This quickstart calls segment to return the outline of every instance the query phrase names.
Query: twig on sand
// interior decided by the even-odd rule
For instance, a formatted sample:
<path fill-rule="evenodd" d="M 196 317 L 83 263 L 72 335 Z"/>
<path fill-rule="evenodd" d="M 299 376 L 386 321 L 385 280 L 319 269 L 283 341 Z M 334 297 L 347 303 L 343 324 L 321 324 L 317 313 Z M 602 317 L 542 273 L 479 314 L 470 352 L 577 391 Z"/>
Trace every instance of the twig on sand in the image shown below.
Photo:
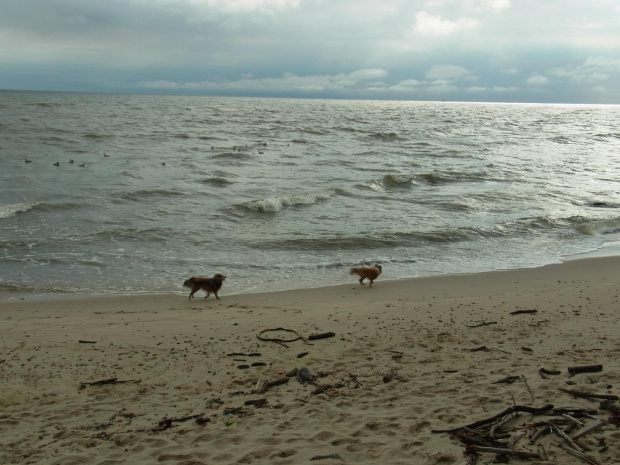
<path fill-rule="evenodd" d="M 545 375 L 559 375 L 562 373 L 558 370 L 549 370 L 544 368 L 544 365 L 540 367 L 539 372 L 539 373 L 542 379 L 547 379 Z"/>
<path fill-rule="evenodd" d="M 534 309 L 526 309 L 522 310 L 517 310 L 509 313 L 512 315 L 523 314 L 532 314 L 537 313 L 538 310 Z"/>
<path fill-rule="evenodd" d="M 474 446 L 476 451 L 481 452 L 493 453 L 497 454 L 530 459 L 542 459 L 541 455 L 536 452 L 523 451 L 519 450 L 498 448 L 492 447 L 486 447 Z"/>
<path fill-rule="evenodd" d="M 81 382 L 80 385 L 80 389 L 82 389 L 86 387 L 87 386 L 94 386 L 112 384 L 135 383 L 139 383 L 142 381 L 140 380 L 119 380 L 116 378 L 108 378 L 110 379 L 105 379 L 97 381 L 91 382 Z"/>
<path fill-rule="evenodd" d="M 336 336 L 334 332 L 327 332 L 325 333 L 316 334 L 310 335 L 308 336 L 308 340 L 314 340 L 328 338 Z"/>
<path fill-rule="evenodd" d="M 535 402 L 535 397 L 524 375 L 521 375 L 521 379 L 522 379 L 530 395 L 531 399 L 531 404 L 529 405 L 533 405 Z"/>
<path fill-rule="evenodd" d="M 469 328 L 475 328 L 484 326 L 488 325 L 497 324 L 497 322 L 495 321 L 491 321 L 489 322 L 484 322 L 474 325 L 465 325 Z"/>
<path fill-rule="evenodd" d="M 280 327 L 276 328 L 270 328 L 264 329 L 259 332 L 257 336 L 259 340 L 266 341 L 276 342 L 282 344 L 288 342 L 293 342 L 301 338 L 301 336 L 299 332 L 293 329 Z M 262 335 L 267 332 L 271 332 L 273 331 L 281 331 L 294 333 L 296 336 L 292 338 L 287 339 L 274 337 L 266 337 Z"/>
<path fill-rule="evenodd" d="M 534 407 L 517 405 L 508 408 L 498 414 L 486 419 L 482 420 L 460 427 L 443 430 L 431 430 L 432 433 L 453 433 L 464 428 L 473 429 L 493 422 L 496 420 L 514 412 L 521 412 L 530 413 L 535 415 L 544 413 L 554 408 L 553 404 L 548 404 L 538 408 Z"/>
<path fill-rule="evenodd" d="M 615 401 L 620 400 L 620 398 L 616 395 L 598 394 L 594 394 L 581 391 L 572 390 L 561 388 L 558 389 L 561 391 L 567 393 L 575 397 L 610 400 Z"/>
<path fill-rule="evenodd" d="M 493 384 L 511 384 L 520 379 L 522 377 L 518 376 L 514 376 L 510 375 L 492 383 Z"/>
<path fill-rule="evenodd" d="M 318 460 L 333 459 L 338 459 L 343 460 L 341 456 L 339 454 L 335 453 L 327 455 L 319 455 L 311 457 L 309 460 L 314 461 Z"/>

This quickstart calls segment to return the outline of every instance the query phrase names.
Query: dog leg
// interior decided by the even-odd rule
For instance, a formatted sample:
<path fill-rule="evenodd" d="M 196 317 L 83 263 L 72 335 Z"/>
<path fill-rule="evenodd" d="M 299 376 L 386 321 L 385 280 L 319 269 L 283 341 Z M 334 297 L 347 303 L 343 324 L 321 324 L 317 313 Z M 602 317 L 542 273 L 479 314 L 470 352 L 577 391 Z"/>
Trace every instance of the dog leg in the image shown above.
<path fill-rule="evenodd" d="M 373 281 L 371 278 L 370 281 L 369 287 L 371 287 L 373 283 Z"/>
<path fill-rule="evenodd" d="M 366 278 L 363 277 L 359 279 L 360 284 L 363 286 L 365 286 L 364 282 L 362 281 Z"/>
<path fill-rule="evenodd" d="M 210 292 L 207 292 L 207 293 L 204 298 L 206 299 L 207 298 L 210 296 Z"/>
<path fill-rule="evenodd" d="M 217 300 L 221 300 L 218 295 L 216 290 L 215 292 L 214 290 L 214 294 L 217 299 Z"/>

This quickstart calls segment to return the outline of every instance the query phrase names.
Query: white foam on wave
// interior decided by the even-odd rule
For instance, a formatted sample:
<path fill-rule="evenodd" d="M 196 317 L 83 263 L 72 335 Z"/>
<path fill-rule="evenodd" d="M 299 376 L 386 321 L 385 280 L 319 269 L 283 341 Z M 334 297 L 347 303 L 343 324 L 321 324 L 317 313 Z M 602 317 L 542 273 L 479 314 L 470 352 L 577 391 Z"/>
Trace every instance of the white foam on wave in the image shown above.
<path fill-rule="evenodd" d="M 0 205 L 0 219 L 12 217 L 18 213 L 23 213 L 35 207 L 38 203 L 22 203 L 20 204 L 12 204 Z"/>
<path fill-rule="evenodd" d="M 274 213 L 280 211 L 285 207 L 299 205 L 310 205 L 316 203 L 317 201 L 329 199 L 336 194 L 336 190 L 330 189 L 328 190 L 314 191 L 284 196 L 275 197 L 271 197 L 259 200 L 252 201 L 242 204 L 242 206 L 253 211 Z"/>

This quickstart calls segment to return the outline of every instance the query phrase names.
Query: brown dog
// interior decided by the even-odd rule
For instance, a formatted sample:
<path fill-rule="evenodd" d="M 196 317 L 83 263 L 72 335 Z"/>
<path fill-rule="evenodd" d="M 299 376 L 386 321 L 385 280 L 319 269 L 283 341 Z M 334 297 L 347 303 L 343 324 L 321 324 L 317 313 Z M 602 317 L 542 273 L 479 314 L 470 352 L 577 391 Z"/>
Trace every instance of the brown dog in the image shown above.
<path fill-rule="evenodd" d="M 192 298 L 195 292 L 202 289 L 206 292 L 205 298 L 209 297 L 212 292 L 219 301 L 220 299 L 217 293 L 220 289 L 227 276 L 217 273 L 212 278 L 202 277 L 192 277 L 186 280 L 182 285 L 191 289 L 188 300 Z"/>
<path fill-rule="evenodd" d="M 382 272 L 382 266 L 376 263 L 374 267 L 355 267 L 350 269 L 350 274 L 357 275 L 361 278 L 359 280 L 360 284 L 365 285 L 363 281 L 367 278 L 370 282 L 370 286 L 372 286 L 373 282 Z"/>

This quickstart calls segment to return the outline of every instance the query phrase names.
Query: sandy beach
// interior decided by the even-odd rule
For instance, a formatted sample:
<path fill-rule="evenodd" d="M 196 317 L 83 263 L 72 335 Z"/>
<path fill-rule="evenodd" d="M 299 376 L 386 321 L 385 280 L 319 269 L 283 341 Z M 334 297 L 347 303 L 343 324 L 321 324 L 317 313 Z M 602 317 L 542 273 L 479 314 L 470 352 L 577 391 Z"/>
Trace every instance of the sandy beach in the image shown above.
<path fill-rule="evenodd" d="M 353 276 L 349 285 L 270 293 L 228 295 L 224 283 L 219 300 L 199 294 L 189 302 L 186 295 L 156 295 L 8 301 L 0 304 L 0 463 L 7 464 L 253 464 L 475 464 L 474 446 L 466 456 L 466 441 L 477 441 L 478 463 L 491 463 L 497 455 L 485 447 L 532 453 L 532 457 L 510 457 L 510 463 L 620 464 L 620 418 L 614 396 L 620 393 L 620 283 L 620 256 L 588 258 L 532 269 L 390 281 L 388 268 L 372 287 L 359 285 Z M 503 425 L 481 424 L 503 412 L 514 413 Z M 576 397 L 575 392 L 611 397 L 605 404 L 601 398 Z M 309 338 L 334 332 L 331 337 Z"/>

